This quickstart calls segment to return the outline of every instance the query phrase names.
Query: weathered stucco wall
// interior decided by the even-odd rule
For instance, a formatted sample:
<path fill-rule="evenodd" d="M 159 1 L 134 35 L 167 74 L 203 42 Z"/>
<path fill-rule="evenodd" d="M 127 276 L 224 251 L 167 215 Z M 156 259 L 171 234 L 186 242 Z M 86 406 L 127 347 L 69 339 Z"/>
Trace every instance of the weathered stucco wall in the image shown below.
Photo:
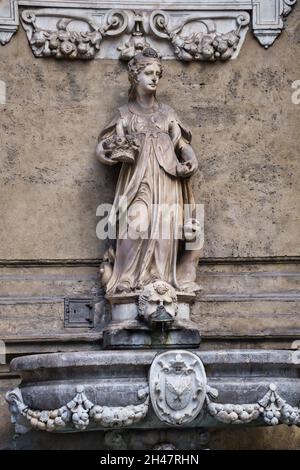
<path fill-rule="evenodd" d="M 221 64 L 186 64 L 166 60 L 158 98 L 174 107 L 193 132 L 193 145 L 199 157 L 201 170 L 193 181 L 197 202 L 205 204 L 205 243 L 198 276 L 204 288 L 194 308 L 194 318 L 200 326 L 204 337 L 203 347 L 288 347 L 300 334 L 298 299 L 300 246 L 298 241 L 300 225 L 299 105 L 291 103 L 291 83 L 300 78 L 300 9 L 296 7 L 288 20 L 287 28 L 270 49 L 265 51 L 249 33 L 237 60 Z M 96 236 L 96 209 L 99 203 L 112 201 L 118 171 L 98 164 L 94 153 L 98 133 L 111 118 L 116 108 L 126 102 L 128 84 L 126 66 L 116 61 L 60 61 L 34 58 L 21 28 L 8 45 L 0 49 L 0 77 L 7 85 L 7 103 L 0 106 L 1 151 L 0 182 L 1 217 L 0 234 L 0 332 L 7 341 L 8 359 L 22 353 L 99 347 L 97 342 L 85 342 L 87 335 L 100 332 L 104 305 L 99 303 L 95 331 L 76 329 L 75 335 L 82 334 L 82 340 L 74 341 L 74 331 L 63 327 L 63 301 L 66 296 L 99 296 L 97 267 L 105 246 Z M 282 426 L 277 429 L 217 431 L 212 438 L 212 448 L 300 448 L 300 432 Z M 12 431 L 7 410 L 1 397 L 0 410 L 0 447 L 13 447 Z M 7 366 L 1 366 L 1 392 L 11 388 L 17 379 L 7 377 Z"/>
<path fill-rule="evenodd" d="M 177 61 L 166 61 L 159 97 L 176 109 L 193 132 L 193 144 L 199 157 L 201 171 L 194 180 L 197 202 L 205 204 L 205 238 L 204 257 L 237 257 L 295 256 L 300 254 L 297 239 L 299 224 L 299 191 L 298 138 L 299 114 L 291 99 L 291 84 L 299 75 L 299 31 L 297 27 L 299 14 L 296 10 L 289 19 L 289 27 L 269 51 L 263 50 L 249 33 L 238 60 L 218 64 L 183 64 Z M 102 253 L 102 247 L 95 235 L 96 209 L 99 203 L 112 200 L 116 172 L 99 164 L 94 155 L 97 134 L 113 115 L 115 109 L 126 102 L 128 84 L 126 66 L 116 61 L 74 61 L 36 60 L 32 54 L 21 29 L 11 43 L 1 50 L 1 79 L 7 83 L 7 104 L 1 110 L 2 137 L 1 142 L 1 199 L 6 209 L 1 224 L 1 259 L 73 259 L 96 258 Z"/>

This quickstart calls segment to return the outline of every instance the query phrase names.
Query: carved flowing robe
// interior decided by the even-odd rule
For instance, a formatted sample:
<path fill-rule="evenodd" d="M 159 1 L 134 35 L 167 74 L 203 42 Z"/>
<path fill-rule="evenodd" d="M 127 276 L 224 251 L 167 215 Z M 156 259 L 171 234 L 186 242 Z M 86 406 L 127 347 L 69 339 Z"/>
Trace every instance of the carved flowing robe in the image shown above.
<path fill-rule="evenodd" d="M 177 177 L 176 167 L 180 160 L 181 149 L 182 145 L 191 143 L 191 134 L 180 122 L 172 108 L 161 103 L 156 111 L 147 113 L 137 109 L 132 103 L 119 108 L 119 114 L 100 134 L 99 141 L 112 136 L 121 127 L 125 134 L 133 135 L 138 141 L 139 145 L 138 155 L 134 164 L 122 163 L 117 185 L 111 220 L 112 224 L 116 213 L 119 227 L 122 210 L 120 202 L 126 200 L 126 210 L 129 217 L 133 214 L 142 214 L 143 226 L 147 225 L 147 234 L 142 231 L 137 239 L 130 238 L 130 228 L 126 239 L 124 228 L 118 233 L 116 246 L 115 259 L 112 276 L 107 286 L 107 293 L 113 293 L 125 287 L 134 290 L 158 279 L 163 280 L 178 288 L 176 273 L 177 258 L 184 220 L 184 204 L 189 204 L 190 210 L 194 205 L 194 200 L 189 185 L 189 180 Z"/>

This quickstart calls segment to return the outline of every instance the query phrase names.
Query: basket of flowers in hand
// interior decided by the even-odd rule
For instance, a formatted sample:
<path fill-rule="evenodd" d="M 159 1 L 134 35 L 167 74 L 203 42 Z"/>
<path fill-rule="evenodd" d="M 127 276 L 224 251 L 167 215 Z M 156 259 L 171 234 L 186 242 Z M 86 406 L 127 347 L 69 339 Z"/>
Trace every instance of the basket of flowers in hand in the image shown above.
<path fill-rule="evenodd" d="M 130 135 L 120 136 L 115 135 L 106 139 L 103 143 L 103 148 L 108 152 L 110 159 L 119 162 L 134 163 L 135 160 L 138 153 L 139 146 L 138 143 L 134 137 Z"/>

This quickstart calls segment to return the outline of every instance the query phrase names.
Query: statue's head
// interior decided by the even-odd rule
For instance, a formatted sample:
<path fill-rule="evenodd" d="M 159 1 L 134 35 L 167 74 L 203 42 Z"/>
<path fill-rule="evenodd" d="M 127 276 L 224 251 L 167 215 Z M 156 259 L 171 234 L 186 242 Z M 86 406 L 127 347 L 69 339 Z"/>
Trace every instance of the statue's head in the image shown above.
<path fill-rule="evenodd" d="M 134 99 L 136 95 L 136 91 L 139 86 L 143 91 L 155 94 L 158 83 L 162 75 L 162 65 L 160 57 L 158 53 L 154 49 L 147 47 L 142 51 L 137 54 L 130 60 L 128 64 L 129 76 L 129 80 L 131 84 L 131 87 L 129 91 L 129 98 Z"/>
<path fill-rule="evenodd" d="M 174 321 L 178 311 L 177 296 L 175 290 L 170 284 L 162 281 L 156 281 L 156 282 L 146 285 L 140 295 L 138 301 L 138 308 L 139 316 L 148 323 L 152 325 L 165 324 L 169 324 Z"/>

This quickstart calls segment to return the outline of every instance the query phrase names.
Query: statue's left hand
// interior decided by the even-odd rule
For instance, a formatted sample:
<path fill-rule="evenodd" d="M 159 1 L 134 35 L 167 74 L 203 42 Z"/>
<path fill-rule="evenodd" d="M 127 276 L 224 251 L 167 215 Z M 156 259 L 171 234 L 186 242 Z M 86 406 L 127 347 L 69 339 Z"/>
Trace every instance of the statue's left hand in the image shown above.
<path fill-rule="evenodd" d="M 177 175 L 182 178 L 186 178 L 190 177 L 194 174 L 198 167 L 198 165 L 191 161 L 189 161 L 182 163 L 178 163 L 176 169 Z"/>

